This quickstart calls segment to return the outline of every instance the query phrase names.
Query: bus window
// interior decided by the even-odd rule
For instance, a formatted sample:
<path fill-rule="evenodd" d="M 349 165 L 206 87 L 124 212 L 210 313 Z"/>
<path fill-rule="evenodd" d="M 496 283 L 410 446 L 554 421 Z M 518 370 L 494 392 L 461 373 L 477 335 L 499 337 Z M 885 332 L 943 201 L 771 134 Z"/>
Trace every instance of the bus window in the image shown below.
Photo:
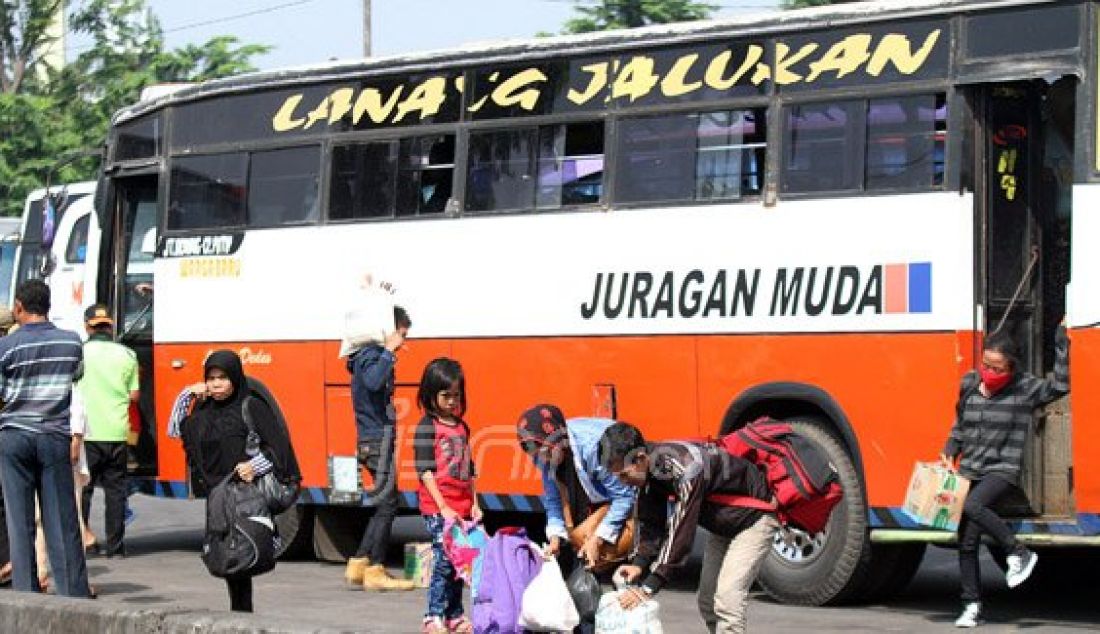
<path fill-rule="evenodd" d="M 782 189 L 786 192 L 810 192 L 856 190 L 860 187 L 862 161 L 858 155 L 862 141 L 851 131 L 856 121 L 862 119 L 863 100 L 831 103 L 788 106 L 786 113 Z"/>
<path fill-rule="evenodd" d="M 469 140 L 469 166 L 467 178 L 466 211 L 485 211 L 518 210 L 530 208 L 533 202 L 535 189 L 534 184 L 535 128 L 526 128 L 519 130 L 513 130 L 471 133 Z"/>
<path fill-rule="evenodd" d="M 335 220 L 402 217 L 443 213 L 452 195 L 455 143 L 455 135 L 437 135 L 334 147 L 330 180 L 329 218 Z"/>
<path fill-rule="evenodd" d="M 602 195 L 602 185 L 604 166 L 604 126 L 602 122 L 588 122 L 579 124 L 543 126 L 539 131 L 538 188 L 536 205 L 537 209 L 551 209 L 567 206 L 599 203 Z"/>
<path fill-rule="evenodd" d="M 397 154 L 397 147 L 392 141 L 338 146 L 333 149 L 328 217 L 333 220 L 349 220 L 392 216 L 394 208 Z"/>
<path fill-rule="evenodd" d="M 172 230 L 202 229 L 243 226 L 245 218 L 245 184 L 247 155 L 242 153 L 192 156 L 174 158 L 172 162 L 167 229 Z"/>
<path fill-rule="evenodd" d="M 122 125 L 117 128 L 114 160 L 126 160 L 152 157 L 160 154 L 162 143 L 162 129 L 160 117 L 159 115 L 141 118 Z"/>
<path fill-rule="evenodd" d="M 709 112 L 626 118 L 619 125 L 616 201 L 625 202 L 668 202 L 717 199 L 734 200 L 762 192 L 766 146 L 765 111 L 759 109 Z"/>
<path fill-rule="evenodd" d="M 252 153 L 249 168 L 247 217 L 249 227 L 270 227 L 315 221 L 318 217 L 320 165 L 320 146 L 313 145 Z"/>
<path fill-rule="evenodd" d="M 65 256 L 66 263 L 71 264 L 81 264 L 85 263 L 87 245 L 90 221 L 90 215 L 84 215 L 75 222 L 66 247 Z"/>
<path fill-rule="evenodd" d="M 788 193 L 799 193 L 877 190 L 919 191 L 942 187 L 944 180 L 947 109 L 945 94 L 934 94 L 797 105 L 786 107 L 781 190 Z"/>
<path fill-rule="evenodd" d="M 466 210 L 473 211 L 541 210 L 598 203 L 602 195 L 604 155 L 604 127 L 602 122 L 585 122 L 470 134 L 470 164 L 467 183 Z"/>
<path fill-rule="evenodd" d="M 400 150 L 397 179 L 397 197 L 396 212 L 398 216 L 408 216 L 443 213 L 452 194 L 455 148 L 455 137 L 451 135 L 433 136 L 402 139 L 399 144 Z"/>
<path fill-rule="evenodd" d="M 900 189 L 912 190 L 943 185 L 944 174 L 944 147 L 946 132 L 946 100 L 944 94 L 873 99 L 869 102 L 867 119 L 866 186 L 867 190 Z"/>

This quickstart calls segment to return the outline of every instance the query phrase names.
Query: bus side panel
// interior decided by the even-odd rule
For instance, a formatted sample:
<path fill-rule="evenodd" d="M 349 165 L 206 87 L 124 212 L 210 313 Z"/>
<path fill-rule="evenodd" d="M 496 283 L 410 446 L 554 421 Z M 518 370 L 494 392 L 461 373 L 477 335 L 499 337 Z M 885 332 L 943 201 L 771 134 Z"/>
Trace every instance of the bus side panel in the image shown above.
<path fill-rule="evenodd" d="M 397 387 L 394 402 L 398 423 L 397 448 L 400 473 L 399 488 L 406 491 L 416 490 L 417 482 L 413 466 L 413 453 L 412 436 L 421 415 L 416 402 L 417 388 L 422 370 L 432 359 L 450 354 L 450 342 L 443 340 L 413 340 L 407 342 L 399 353 L 396 368 Z M 324 345 L 325 398 L 326 442 L 324 457 L 326 464 L 328 456 L 350 456 L 356 453 L 356 429 L 350 384 L 351 376 L 347 369 L 346 359 L 339 358 L 339 343 L 327 341 Z M 368 471 L 362 469 L 363 482 L 369 486 L 372 481 Z"/>
<path fill-rule="evenodd" d="M 704 337 L 699 338 L 699 390 L 704 433 L 716 434 L 727 407 L 743 390 L 768 382 L 800 382 L 820 388 L 831 395 L 846 416 L 859 442 L 865 470 L 869 503 L 874 506 L 901 506 L 914 462 L 934 460 L 939 456 L 953 420 L 958 391 L 961 361 L 969 368 L 970 337 L 948 332 L 936 333 L 774 335 L 776 336 Z"/>
<path fill-rule="evenodd" d="M 211 350 L 224 348 L 236 351 L 243 357 L 245 373 L 264 382 L 276 397 L 288 421 L 291 437 L 302 474 L 304 486 L 327 486 L 326 436 L 321 427 L 325 422 L 323 343 L 318 342 L 261 343 L 252 342 L 247 344 L 219 343 L 157 344 L 154 354 L 155 379 L 157 386 L 157 418 L 165 428 L 175 399 L 184 387 L 202 380 L 203 360 Z M 161 480 L 184 481 L 186 474 L 182 444 L 159 435 L 158 456 Z M 172 367 L 176 362 L 182 362 L 181 368 Z"/>
<path fill-rule="evenodd" d="M 1070 363 L 1071 409 L 1073 456 L 1073 487 L 1078 513 L 1100 513 L 1100 423 L 1100 392 L 1094 388 L 1100 384 L 1100 329 L 1088 328 L 1071 331 Z"/>
<path fill-rule="evenodd" d="M 454 357 L 462 363 L 467 378 L 468 418 L 472 430 L 476 463 L 479 470 L 478 489 L 485 492 L 538 493 L 541 488 L 530 462 L 518 449 L 515 424 L 523 410 L 535 404 L 547 402 L 557 404 L 567 417 L 592 416 L 596 411 L 597 385 L 613 385 L 620 419 L 638 425 L 650 439 L 699 437 L 701 434 L 697 409 L 694 336 L 650 336 L 646 337 L 534 338 L 456 340 L 453 345 Z"/>

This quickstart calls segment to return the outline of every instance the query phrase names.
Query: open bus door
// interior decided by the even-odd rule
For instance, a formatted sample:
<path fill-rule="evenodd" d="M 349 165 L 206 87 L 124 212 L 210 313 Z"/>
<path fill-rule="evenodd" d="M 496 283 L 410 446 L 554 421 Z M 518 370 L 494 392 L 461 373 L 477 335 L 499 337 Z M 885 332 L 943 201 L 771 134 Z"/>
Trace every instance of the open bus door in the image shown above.
<path fill-rule="evenodd" d="M 135 351 L 138 359 L 140 378 L 140 399 L 138 405 L 141 423 L 138 439 L 129 467 L 132 475 L 155 476 L 157 471 L 156 431 L 154 425 L 153 360 L 153 322 L 154 295 L 153 260 L 156 242 L 156 223 L 158 203 L 158 178 L 153 174 L 111 179 L 104 232 L 109 236 L 100 255 L 100 263 L 113 263 L 102 268 L 101 297 L 107 297 L 115 317 L 118 340 Z"/>
<path fill-rule="evenodd" d="M 970 103 L 977 120 L 974 140 L 978 231 L 976 300 L 978 305 L 978 322 L 987 337 L 998 332 L 1011 336 L 1020 350 L 1021 369 L 1042 377 L 1054 369 L 1054 333 L 1065 312 L 1069 268 L 1074 152 L 1074 120 L 1078 78 L 1067 76 L 1053 81 L 1037 80 L 982 84 L 972 90 Z M 1066 516 L 1073 512 L 1071 437 L 1067 398 L 1047 407 L 1030 435 L 1020 484 L 1023 494 L 1001 508 L 1010 515 Z"/>

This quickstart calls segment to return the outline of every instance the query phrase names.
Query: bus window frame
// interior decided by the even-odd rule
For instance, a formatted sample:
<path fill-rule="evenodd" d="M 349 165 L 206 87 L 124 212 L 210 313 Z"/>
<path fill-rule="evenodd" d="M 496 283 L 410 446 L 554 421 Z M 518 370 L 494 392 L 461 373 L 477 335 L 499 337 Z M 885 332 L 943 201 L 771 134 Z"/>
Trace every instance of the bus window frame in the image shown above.
<path fill-rule="evenodd" d="M 434 136 L 451 135 L 455 136 L 455 155 L 452 169 L 454 174 L 451 199 L 459 200 L 460 209 L 462 200 L 458 199 L 460 188 L 464 189 L 464 182 L 460 183 L 459 175 L 460 163 L 465 169 L 463 127 L 459 123 L 433 124 L 422 127 L 393 128 L 332 135 L 324 139 L 323 163 L 322 208 L 318 225 L 350 225 L 386 222 L 429 221 L 456 217 L 462 214 L 446 210 L 441 213 L 398 216 L 395 207 L 393 215 L 355 218 L 333 218 L 329 215 L 331 191 L 331 178 L 333 155 L 336 147 L 372 143 L 399 143 L 403 139 Z"/>
<path fill-rule="evenodd" d="M 605 165 L 610 165 L 609 180 L 604 186 L 603 206 L 608 208 L 634 211 L 648 209 L 663 209 L 689 206 L 740 205 L 757 203 L 765 199 L 773 176 L 772 170 L 775 136 L 773 124 L 773 113 L 776 97 L 772 86 L 766 95 L 734 98 L 711 101 L 614 109 L 608 113 L 610 127 L 605 127 Z M 618 196 L 619 153 L 615 149 L 618 142 L 620 120 L 630 118 L 670 115 L 678 115 L 731 110 L 762 110 L 765 114 L 765 169 L 762 193 L 742 196 L 738 199 L 720 199 L 625 202 L 616 200 Z M 769 46 L 774 39 L 768 38 Z"/>
<path fill-rule="evenodd" d="M 607 176 L 614 166 L 611 149 L 609 129 L 612 121 L 617 121 L 617 117 L 610 110 L 599 112 L 581 112 L 544 116 L 518 117 L 480 121 L 471 121 L 463 124 L 464 138 L 461 146 L 456 143 L 456 185 L 453 196 L 458 200 L 461 211 L 460 216 L 480 218 L 525 215 L 543 215 L 567 212 L 605 211 L 611 206 Z M 541 208 L 537 207 L 537 173 L 539 158 L 538 132 L 541 127 L 562 126 L 584 123 L 601 123 L 603 127 L 603 147 L 604 175 L 600 200 L 596 202 Z M 466 208 L 466 187 L 468 183 L 469 149 L 469 134 L 474 133 L 494 133 L 521 130 L 534 130 L 533 158 L 536 180 L 534 186 L 536 190 L 531 207 L 472 211 Z M 457 181 L 459 152 L 463 160 L 461 178 L 462 186 L 461 199 L 457 198 L 458 194 Z"/>
<path fill-rule="evenodd" d="M 205 235 L 226 231 L 260 231 L 321 225 L 326 215 L 328 189 L 326 184 L 322 179 L 328 178 L 328 169 L 327 165 L 330 145 L 327 139 L 309 139 L 307 143 L 295 142 L 276 144 L 269 143 L 245 146 L 233 145 L 231 149 L 226 143 L 212 148 L 204 147 L 198 150 L 168 155 L 164 160 L 161 172 L 162 203 L 157 224 L 160 235 L 182 236 Z M 171 201 L 172 173 L 175 159 L 241 153 L 242 152 L 246 157 L 244 174 L 245 180 L 244 222 L 240 224 L 198 228 L 168 228 L 168 207 Z M 316 219 L 274 225 L 254 226 L 249 224 L 248 211 L 248 194 L 251 184 L 252 153 L 314 146 L 318 148 L 319 166 L 317 176 L 319 180 L 318 204 L 323 206 Z"/>
<path fill-rule="evenodd" d="M 953 118 L 951 93 L 957 88 L 950 82 L 936 80 L 932 82 L 917 82 L 889 87 L 889 89 L 863 90 L 846 89 L 805 95 L 780 97 L 774 103 L 778 125 L 776 136 L 779 144 L 775 176 L 777 180 L 776 187 L 779 200 L 801 200 L 889 195 L 931 193 L 950 191 L 957 182 L 955 167 L 958 163 L 958 157 L 951 155 L 952 140 L 957 134 L 952 128 Z M 939 186 L 888 188 L 869 190 L 865 187 L 866 179 L 865 174 L 860 180 L 860 187 L 854 189 L 802 192 L 785 192 L 782 188 L 785 172 L 783 164 L 784 154 L 787 148 L 784 142 L 787 134 L 786 109 L 793 105 L 859 100 L 866 102 L 894 97 L 918 96 L 941 93 L 945 95 L 947 111 L 943 183 Z M 866 138 L 864 137 L 858 155 L 866 170 Z M 860 119 L 866 135 L 866 112 Z"/>
<path fill-rule="evenodd" d="M 1050 58 L 1058 58 L 1070 55 L 1077 56 L 1087 42 L 1087 29 L 1088 13 L 1085 9 L 1094 3 L 1088 2 L 1077 2 L 1075 7 L 1078 14 L 1078 37 L 1076 45 L 1070 47 L 1027 52 L 1020 52 L 996 55 L 969 55 L 969 33 L 971 20 L 1012 13 L 1021 13 L 1031 11 L 1044 11 L 1059 10 L 1070 7 L 1056 3 L 1046 6 L 1039 4 L 1031 5 L 1007 6 L 993 10 L 959 14 L 954 17 L 959 21 L 956 28 L 957 42 L 955 46 L 956 64 L 962 66 L 987 63 L 1026 60 L 1030 62 L 1040 61 Z"/>

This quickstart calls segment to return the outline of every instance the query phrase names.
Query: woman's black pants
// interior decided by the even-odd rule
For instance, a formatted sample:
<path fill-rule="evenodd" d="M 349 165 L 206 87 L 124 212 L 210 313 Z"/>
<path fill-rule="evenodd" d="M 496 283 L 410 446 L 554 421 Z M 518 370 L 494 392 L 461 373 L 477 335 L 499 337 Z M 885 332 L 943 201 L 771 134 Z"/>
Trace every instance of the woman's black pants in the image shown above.
<path fill-rule="evenodd" d="M 253 590 L 252 579 L 249 577 L 237 579 L 226 579 L 229 594 L 231 611 L 238 612 L 253 612 L 253 604 L 252 600 Z"/>

